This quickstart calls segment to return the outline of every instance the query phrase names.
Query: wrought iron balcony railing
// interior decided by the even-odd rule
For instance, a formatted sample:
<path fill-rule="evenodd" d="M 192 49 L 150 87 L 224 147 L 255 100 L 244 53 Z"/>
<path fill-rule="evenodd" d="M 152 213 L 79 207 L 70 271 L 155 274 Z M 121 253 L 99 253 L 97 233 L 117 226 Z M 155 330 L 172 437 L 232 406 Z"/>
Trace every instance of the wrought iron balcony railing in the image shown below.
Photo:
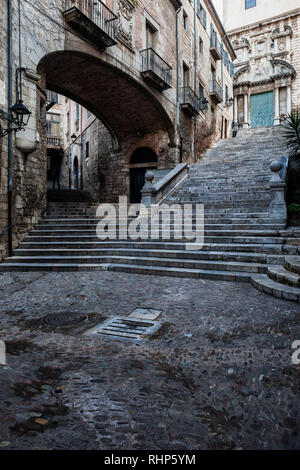
<path fill-rule="evenodd" d="M 223 90 L 221 86 L 216 80 L 212 80 L 211 83 L 211 88 L 210 95 L 214 97 L 219 103 L 223 101 Z"/>
<path fill-rule="evenodd" d="M 190 87 L 184 87 L 182 88 L 181 101 L 181 106 L 185 112 L 186 111 L 189 115 L 195 116 L 200 113 L 201 107 L 201 100 L 196 94 Z"/>
<path fill-rule="evenodd" d="M 149 48 L 141 51 L 142 63 L 142 68 L 141 73 L 145 81 L 155 88 L 161 91 L 172 87 L 172 70 L 171 66 L 160 57 L 152 48 Z"/>
<path fill-rule="evenodd" d="M 47 137 L 47 146 L 50 147 L 61 147 L 62 139 L 58 137 Z"/>
<path fill-rule="evenodd" d="M 218 40 L 216 35 L 212 35 L 211 37 L 210 44 L 210 50 L 215 60 L 221 60 L 222 58 L 222 48 L 221 44 Z"/>
<path fill-rule="evenodd" d="M 94 42 L 98 42 L 101 47 L 108 47 L 116 44 L 117 22 L 117 16 L 100 0 L 65 0 L 65 10 L 63 14 L 67 22 L 69 23 L 83 35 L 88 35 L 90 40 Z M 96 26 L 97 30 L 93 29 L 92 25 Z M 85 20 L 89 19 L 91 24 Z"/>
<path fill-rule="evenodd" d="M 204 94 L 204 92 L 200 92 L 199 94 L 200 106 L 200 111 L 205 112 L 208 108 L 208 103 L 209 103 Z"/>

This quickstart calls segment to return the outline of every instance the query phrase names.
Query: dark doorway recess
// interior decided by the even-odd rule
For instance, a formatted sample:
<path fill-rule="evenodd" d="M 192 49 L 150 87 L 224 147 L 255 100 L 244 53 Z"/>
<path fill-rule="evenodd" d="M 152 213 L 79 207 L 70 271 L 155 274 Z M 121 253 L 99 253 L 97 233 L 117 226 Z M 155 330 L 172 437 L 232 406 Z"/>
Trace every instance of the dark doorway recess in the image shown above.
<path fill-rule="evenodd" d="M 141 196 L 141 191 L 145 183 L 145 174 L 148 169 L 152 169 L 157 167 L 157 155 L 151 148 L 147 147 L 140 147 L 133 152 L 130 163 L 130 203 L 140 203 L 142 195 Z"/>

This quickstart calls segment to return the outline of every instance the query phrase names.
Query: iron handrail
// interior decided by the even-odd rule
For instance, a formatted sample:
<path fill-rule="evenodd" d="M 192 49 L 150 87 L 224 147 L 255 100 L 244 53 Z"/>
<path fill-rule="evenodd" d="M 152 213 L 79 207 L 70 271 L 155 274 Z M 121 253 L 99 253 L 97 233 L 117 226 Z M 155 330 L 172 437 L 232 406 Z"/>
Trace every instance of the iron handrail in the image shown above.
<path fill-rule="evenodd" d="M 182 104 L 188 104 L 192 105 L 193 109 L 194 109 L 199 112 L 200 112 L 201 104 L 201 100 L 192 89 L 188 86 L 186 87 L 182 87 Z"/>
<path fill-rule="evenodd" d="M 215 35 L 212 35 L 210 41 L 210 48 L 212 49 L 216 49 L 222 58 L 222 48 L 221 43 L 220 43 Z"/>
<path fill-rule="evenodd" d="M 211 80 L 211 93 L 218 93 L 221 98 L 223 98 L 223 90 L 221 86 L 217 81 L 218 80 Z"/>
<path fill-rule="evenodd" d="M 79 10 L 88 18 L 94 23 L 108 35 L 115 40 L 117 27 L 116 26 L 116 20 L 119 18 L 100 0 L 65 0 L 65 7 L 67 11 L 73 8 L 77 8 Z"/>
<path fill-rule="evenodd" d="M 172 79 L 172 67 L 155 51 L 151 48 L 148 48 L 140 51 L 142 59 L 142 73 L 150 70 L 157 75 L 169 85 L 171 85 Z"/>

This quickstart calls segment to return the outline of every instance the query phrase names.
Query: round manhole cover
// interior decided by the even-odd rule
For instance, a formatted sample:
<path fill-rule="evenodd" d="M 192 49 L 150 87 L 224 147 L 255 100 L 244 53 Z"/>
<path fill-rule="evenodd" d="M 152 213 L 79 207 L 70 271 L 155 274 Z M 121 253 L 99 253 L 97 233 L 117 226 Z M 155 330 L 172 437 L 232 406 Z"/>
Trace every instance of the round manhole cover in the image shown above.
<path fill-rule="evenodd" d="M 68 312 L 60 312 L 62 313 L 50 314 L 49 314 L 41 318 L 41 322 L 46 325 L 56 326 L 60 327 L 69 326 L 75 326 L 79 324 L 84 322 L 87 318 L 87 315 L 78 313 Z"/>

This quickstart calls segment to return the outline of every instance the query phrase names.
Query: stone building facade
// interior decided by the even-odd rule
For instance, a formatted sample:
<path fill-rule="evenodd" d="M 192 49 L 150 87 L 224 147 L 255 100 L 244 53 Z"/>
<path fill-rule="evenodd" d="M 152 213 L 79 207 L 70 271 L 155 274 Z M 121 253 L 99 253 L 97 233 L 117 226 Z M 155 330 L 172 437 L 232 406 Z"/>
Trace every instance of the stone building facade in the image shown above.
<path fill-rule="evenodd" d="M 138 173 L 145 172 L 146 167 L 171 168 L 182 161 L 192 162 L 197 159 L 203 149 L 215 139 L 229 134 L 232 118 L 232 78 L 230 74 L 234 53 L 211 1 L 169 0 L 96 0 L 38 0 L 34 2 L 27 0 L 21 1 L 21 32 L 18 27 L 18 0 L 0 0 L 1 23 L 0 28 L 0 109 L 6 112 L 15 101 L 15 70 L 22 65 L 23 102 L 31 112 L 29 123 L 24 131 L 0 138 L 0 197 L 1 257 L 15 247 L 41 215 L 46 205 L 48 163 L 46 122 L 47 110 L 47 90 L 65 96 L 81 105 L 100 120 L 100 131 L 91 126 L 88 132 L 92 135 L 108 134 L 109 149 L 98 166 L 98 180 L 91 185 L 99 189 L 105 180 L 106 186 L 104 200 L 116 201 L 119 194 L 130 195 L 132 182 Z M 95 179 L 95 165 L 90 158 L 89 170 Z M 13 87 L 12 102 L 7 101 L 9 86 Z M 9 74 L 9 50 L 12 55 L 12 75 Z M 19 38 L 21 38 L 21 62 L 19 58 Z M 83 159 L 85 142 L 82 142 L 83 150 L 81 154 Z M 78 165 L 85 168 L 82 160 Z"/>
<path fill-rule="evenodd" d="M 271 0 L 233 0 L 229 2 L 223 1 L 223 21 L 237 56 L 235 64 L 234 91 L 234 118 L 242 128 L 273 125 L 279 125 L 285 117 L 294 108 L 298 108 L 300 104 L 300 8 L 298 0 L 288 0 L 284 2 Z M 232 15 L 232 11 L 237 12 Z"/>

